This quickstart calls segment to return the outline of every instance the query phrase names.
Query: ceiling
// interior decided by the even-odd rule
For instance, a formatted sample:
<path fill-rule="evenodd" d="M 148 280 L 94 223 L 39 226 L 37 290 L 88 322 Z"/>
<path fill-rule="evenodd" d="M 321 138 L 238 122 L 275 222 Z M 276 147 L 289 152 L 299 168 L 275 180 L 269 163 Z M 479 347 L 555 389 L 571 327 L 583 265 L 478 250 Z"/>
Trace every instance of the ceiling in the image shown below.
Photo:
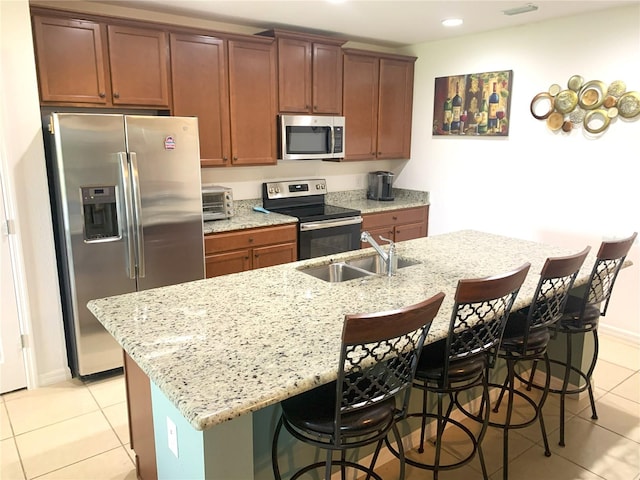
<path fill-rule="evenodd" d="M 161 12 L 193 16 L 209 20 L 255 27 L 261 29 L 282 28 L 341 37 L 360 42 L 392 47 L 430 42 L 448 38 L 532 23 L 555 18 L 639 3 L 639 1 L 545 0 L 532 2 L 515 0 L 481 1 L 457 1 L 413 0 L 403 1 L 371 0 L 232 0 L 228 1 L 212 0 L 119 0 L 117 4 Z M 503 14 L 504 10 L 523 6 L 529 3 L 539 6 L 536 11 L 510 16 Z M 446 28 L 441 25 L 441 20 L 453 17 L 463 18 L 464 23 L 461 27 Z M 110 3 L 103 0 L 93 0 L 104 3 Z"/>

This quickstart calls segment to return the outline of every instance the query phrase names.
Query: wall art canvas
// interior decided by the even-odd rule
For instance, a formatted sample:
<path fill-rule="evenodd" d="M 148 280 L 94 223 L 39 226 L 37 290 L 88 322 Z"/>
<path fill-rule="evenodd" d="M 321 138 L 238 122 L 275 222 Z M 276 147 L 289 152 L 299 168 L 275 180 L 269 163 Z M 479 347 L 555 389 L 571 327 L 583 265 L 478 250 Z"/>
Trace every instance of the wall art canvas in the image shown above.
<path fill-rule="evenodd" d="M 435 78 L 433 135 L 442 136 L 495 137 L 500 136 L 508 136 L 509 128 L 511 90 L 513 74 L 512 70 L 478 73 Z"/>

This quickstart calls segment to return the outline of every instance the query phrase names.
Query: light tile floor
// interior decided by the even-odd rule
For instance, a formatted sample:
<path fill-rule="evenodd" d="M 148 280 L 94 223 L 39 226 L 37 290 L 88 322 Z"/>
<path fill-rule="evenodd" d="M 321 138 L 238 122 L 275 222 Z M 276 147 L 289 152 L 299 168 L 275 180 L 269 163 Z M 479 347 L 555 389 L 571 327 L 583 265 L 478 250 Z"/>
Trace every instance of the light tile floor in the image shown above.
<path fill-rule="evenodd" d="M 0 476 L 1 480 L 49 479 L 80 480 L 91 479 L 134 480 L 136 476 L 132 452 L 129 447 L 125 389 L 122 374 L 114 377 L 85 382 L 76 379 L 41 389 L 13 392 L 2 396 L 0 402 Z M 566 448 L 558 447 L 559 405 L 556 396 L 550 396 L 545 407 L 545 417 L 552 455 L 544 457 L 541 435 L 537 424 L 515 432 L 510 437 L 509 480 L 529 480 L 535 478 L 550 480 L 596 479 L 619 480 L 640 480 L 640 348 L 603 335 L 600 358 L 595 375 L 598 421 L 591 420 L 588 398 L 567 401 Z M 502 479 L 502 437 L 499 430 L 490 428 L 483 444 L 487 466 L 492 480 Z M 475 459 L 469 465 L 450 472 L 441 472 L 440 479 L 447 480 L 481 478 L 479 462 Z M 397 463 L 392 461 L 376 468 L 384 478 L 397 479 Z M 451 434 L 447 455 L 459 455 L 464 452 L 464 446 Z M 407 467 L 407 480 L 431 478 L 430 472 Z"/>

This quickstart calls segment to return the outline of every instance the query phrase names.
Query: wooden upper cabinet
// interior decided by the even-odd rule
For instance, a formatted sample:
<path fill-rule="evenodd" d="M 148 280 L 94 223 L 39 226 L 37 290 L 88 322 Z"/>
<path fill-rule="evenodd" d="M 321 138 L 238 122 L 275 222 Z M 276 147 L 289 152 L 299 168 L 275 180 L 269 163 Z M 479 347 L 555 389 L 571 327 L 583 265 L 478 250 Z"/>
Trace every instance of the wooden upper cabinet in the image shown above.
<path fill-rule="evenodd" d="M 156 30 L 108 25 L 108 37 L 113 105 L 143 105 L 169 108 L 169 61 L 167 37 L 165 32 Z"/>
<path fill-rule="evenodd" d="M 401 60 L 380 58 L 379 83 L 378 137 L 377 154 L 376 159 L 395 159 L 399 158 L 406 159 L 410 157 L 412 117 L 413 94 L 414 60 Z"/>
<path fill-rule="evenodd" d="M 129 106 L 153 108 L 169 108 L 169 63 L 167 34 L 159 30 L 109 25 L 99 22 L 62 17 L 33 16 L 33 27 L 41 102 L 45 104 L 110 107 L 117 106 Z"/>
<path fill-rule="evenodd" d="M 321 36 L 278 30 L 271 30 L 261 35 L 277 37 L 279 113 L 342 114 L 342 52 L 341 45 L 346 41 Z"/>
<path fill-rule="evenodd" d="M 52 18 L 33 16 L 34 35 L 41 101 L 56 103 L 79 103 L 106 106 L 108 101 L 106 96 L 111 94 L 108 89 L 105 65 L 105 52 L 102 40 L 103 36 L 101 25 L 94 22 L 62 18 Z"/>
<path fill-rule="evenodd" d="M 276 142 L 277 138 L 276 123 L 277 110 L 276 91 L 276 69 L 275 46 L 272 40 L 259 37 L 255 40 L 251 39 L 244 40 L 234 39 L 228 41 L 229 87 L 230 103 L 232 165 L 261 165 L 276 164 L 277 160 Z"/>
<path fill-rule="evenodd" d="M 315 43 L 313 45 L 313 75 L 312 92 L 313 104 L 312 109 L 313 113 L 322 114 L 342 114 L 343 69 L 343 60 L 342 49 L 340 46 Z"/>
<path fill-rule="evenodd" d="M 306 113 L 311 111 L 312 97 L 312 72 L 311 67 L 312 49 L 311 43 L 303 40 L 284 38 L 278 38 L 278 78 L 279 112 Z"/>
<path fill-rule="evenodd" d="M 226 40 L 208 36 L 185 34 L 170 34 L 173 108 L 171 114 L 179 116 L 198 116 L 201 162 L 201 166 L 218 166 L 229 165 L 231 147 L 227 66 L 226 65 Z"/>
<path fill-rule="evenodd" d="M 344 56 L 344 84 L 343 113 L 346 118 L 346 149 L 345 160 L 394 159 L 406 159 L 410 157 L 414 64 L 417 58 L 346 49 Z"/>
<path fill-rule="evenodd" d="M 344 85 L 343 112 L 345 117 L 346 145 L 345 160 L 367 160 L 376 158 L 377 140 L 379 62 L 378 58 L 369 55 L 345 54 L 344 59 Z"/>

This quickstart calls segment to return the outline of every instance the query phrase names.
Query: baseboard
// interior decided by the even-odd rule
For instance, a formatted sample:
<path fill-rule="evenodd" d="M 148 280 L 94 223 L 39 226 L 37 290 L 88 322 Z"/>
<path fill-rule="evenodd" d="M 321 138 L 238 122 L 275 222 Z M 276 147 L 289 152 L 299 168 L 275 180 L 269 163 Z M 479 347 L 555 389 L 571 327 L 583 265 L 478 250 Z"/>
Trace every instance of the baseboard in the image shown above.
<path fill-rule="evenodd" d="M 44 374 L 38 375 L 38 383 L 35 387 L 43 387 L 54 384 L 58 383 L 63 382 L 72 378 L 71 373 L 69 368 L 60 368 L 55 370 L 48 372 Z"/>
<path fill-rule="evenodd" d="M 631 346 L 638 347 L 640 346 L 640 333 L 632 333 L 626 330 L 620 329 L 616 327 L 606 324 L 601 321 L 599 324 L 598 329 L 600 334 L 612 337 L 622 342 Z"/>

